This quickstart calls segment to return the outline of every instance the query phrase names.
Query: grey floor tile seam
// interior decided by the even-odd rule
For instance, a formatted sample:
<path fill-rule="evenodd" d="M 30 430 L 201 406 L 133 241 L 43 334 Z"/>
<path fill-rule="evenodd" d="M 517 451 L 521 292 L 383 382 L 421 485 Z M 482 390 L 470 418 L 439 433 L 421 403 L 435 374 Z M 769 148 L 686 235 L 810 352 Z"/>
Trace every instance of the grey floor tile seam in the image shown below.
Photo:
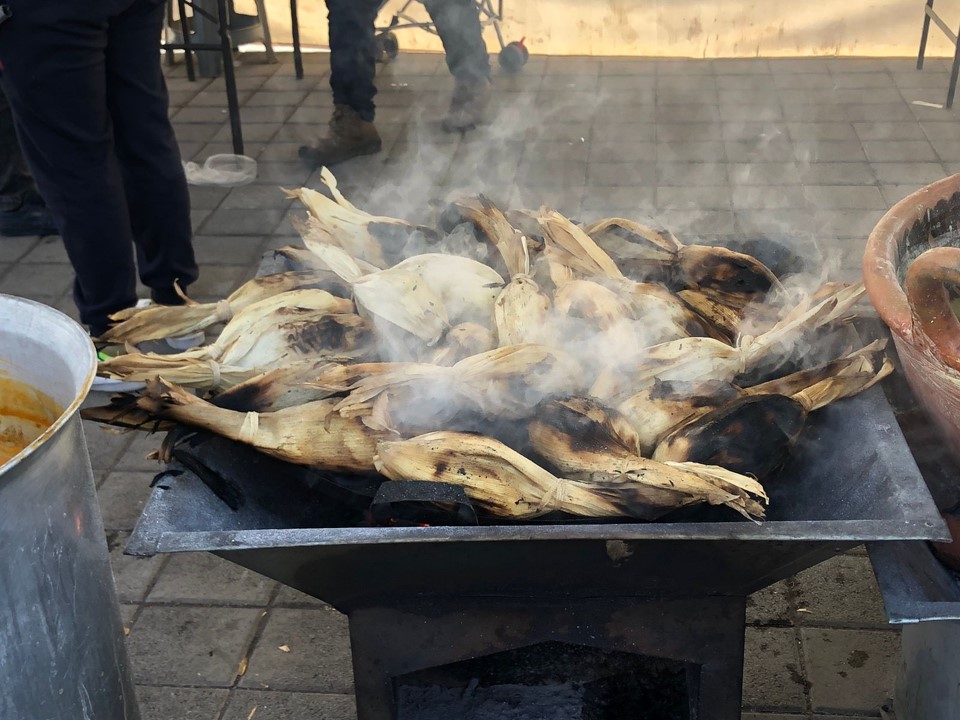
<path fill-rule="evenodd" d="M 128 625 L 125 626 L 132 632 L 144 610 L 145 606 L 145 600 L 158 582 L 160 577 L 164 571 L 170 560 L 170 556 L 168 555 L 162 559 L 159 567 L 150 581 L 145 587 L 143 595 L 143 600 L 132 604 L 136 605 L 136 610 Z"/>
<path fill-rule="evenodd" d="M 117 453 L 112 462 L 108 464 L 102 472 L 102 476 L 98 481 L 95 476 L 95 487 L 98 492 L 111 474 L 117 471 L 117 467 L 122 459 L 130 449 L 136 437 L 135 433 L 127 433 L 129 436 L 121 452 Z"/>
<path fill-rule="evenodd" d="M 275 582 L 269 598 L 263 607 L 263 611 L 258 618 L 255 628 L 244 650 L 243 661 L 248 662 L 257 648 L 259 642 L 271 617 L 272 610 L 282 588 L 282 583 Z M 215 720 L 223 720 L 226 711 L 247 669 L 244 666 L 244 673 L 236 673 L 230 687 L 224 702 Z"/>
<path fill-rule="evenodd" d="M 9 259 L 10 266 L 7 271 L 2 274 L 4 277 L 12 271 L 17 265 L 23 259 L 37 247 L 42 240 L 42 236 L 37 236 L 31 244 L 19 255 L 10 260 Z"/>

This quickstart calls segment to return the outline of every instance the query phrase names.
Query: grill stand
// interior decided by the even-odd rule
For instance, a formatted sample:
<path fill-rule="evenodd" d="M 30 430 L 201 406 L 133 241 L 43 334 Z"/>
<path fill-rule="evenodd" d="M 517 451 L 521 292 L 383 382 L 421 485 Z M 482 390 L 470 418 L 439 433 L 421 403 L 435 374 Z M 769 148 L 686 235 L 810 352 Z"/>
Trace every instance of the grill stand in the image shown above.
<path fill-rule="evenodd" d="M 688 673 L 689 717 L 696 720 L 737 720 L 740 716 L 745 617 L 745 598 L 715 598 L 671 600 L 635 598 L 587 599 L 557 603 L 530 603 L 527 599 L 456 600 L 438 604 L 366 608 L 349 615 L 358 720 L 394 720 L 396 713 L 394 678 L 415 671 L 539 643 L 553 641 L 645 655 L 694 664 L 697 669 Z"/>

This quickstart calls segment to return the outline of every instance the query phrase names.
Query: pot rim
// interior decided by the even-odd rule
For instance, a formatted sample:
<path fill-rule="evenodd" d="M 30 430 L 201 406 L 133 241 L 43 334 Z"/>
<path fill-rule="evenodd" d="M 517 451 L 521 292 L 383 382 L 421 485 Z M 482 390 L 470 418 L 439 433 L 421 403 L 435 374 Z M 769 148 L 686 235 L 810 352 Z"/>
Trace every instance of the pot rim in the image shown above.
<path fill-rule="evenodd" d="M 96 350 L 92 340 L 79 324 L 57 309 L 30 299 L 0 293 L 0 303 L 22 304 L 60 324 L 67 331 L 74 334 L 90 348 L 85 358 L 81 357 L 72 358 L 71 362 L 79 364 L 86 359 L 87 366 L 74 398 L 57 419 L 44 432 L 8 461 L 0 465 L 0 479 L 9 471 L 33 455 L 75 415 L 90 392 L 97 371 Z"/>
<path fill-rule="evenodd" d="M 867 241 L 862 262 L 863 281 L 868 295 L 881 318 L 894 334 L 909 342 L 913 342 L 913 317 L 907 297 L 898 279 L 897 272 L 900 262 L 901 242 L 906 232 L 940 201 L 947 199 L 960 190 L 960 174 L 955 174 L 921 188 L 898 202 L 886 212 L 871 232 Z"/>

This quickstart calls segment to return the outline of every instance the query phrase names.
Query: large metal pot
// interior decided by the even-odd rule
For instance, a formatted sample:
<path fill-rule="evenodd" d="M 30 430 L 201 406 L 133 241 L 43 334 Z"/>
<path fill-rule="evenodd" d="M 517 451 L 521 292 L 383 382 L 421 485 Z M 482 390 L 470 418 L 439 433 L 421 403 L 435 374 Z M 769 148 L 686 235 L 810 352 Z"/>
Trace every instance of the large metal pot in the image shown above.
<path fill-rule="evenodd" d="M 0 295 L 0 371 L 45 392 L 65 411 L 41 436 L 0 468 L 0 718 L 8 720 L 135 720 L 139 717 L 123 639 L 123 632 L 91 467 L 78 411 L 92 384 L 96 363 L 94 348 L 83 329 L 61 313 L 31 301 Z"/>

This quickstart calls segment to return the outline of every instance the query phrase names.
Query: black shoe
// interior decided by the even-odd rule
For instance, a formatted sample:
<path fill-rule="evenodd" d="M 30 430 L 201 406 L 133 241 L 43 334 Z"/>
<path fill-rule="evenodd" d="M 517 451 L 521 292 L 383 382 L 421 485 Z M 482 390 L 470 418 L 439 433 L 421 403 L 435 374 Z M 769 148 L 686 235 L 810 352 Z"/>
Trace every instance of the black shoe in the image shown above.
<path fill-rule="evenodd" d="M 48 210 L 38 198 L 29 198 L 24 200 L 20 207 L 14 210 L 0 211 L 0 236 L 6 237 L 57 235 L 58 231 Z"/>

